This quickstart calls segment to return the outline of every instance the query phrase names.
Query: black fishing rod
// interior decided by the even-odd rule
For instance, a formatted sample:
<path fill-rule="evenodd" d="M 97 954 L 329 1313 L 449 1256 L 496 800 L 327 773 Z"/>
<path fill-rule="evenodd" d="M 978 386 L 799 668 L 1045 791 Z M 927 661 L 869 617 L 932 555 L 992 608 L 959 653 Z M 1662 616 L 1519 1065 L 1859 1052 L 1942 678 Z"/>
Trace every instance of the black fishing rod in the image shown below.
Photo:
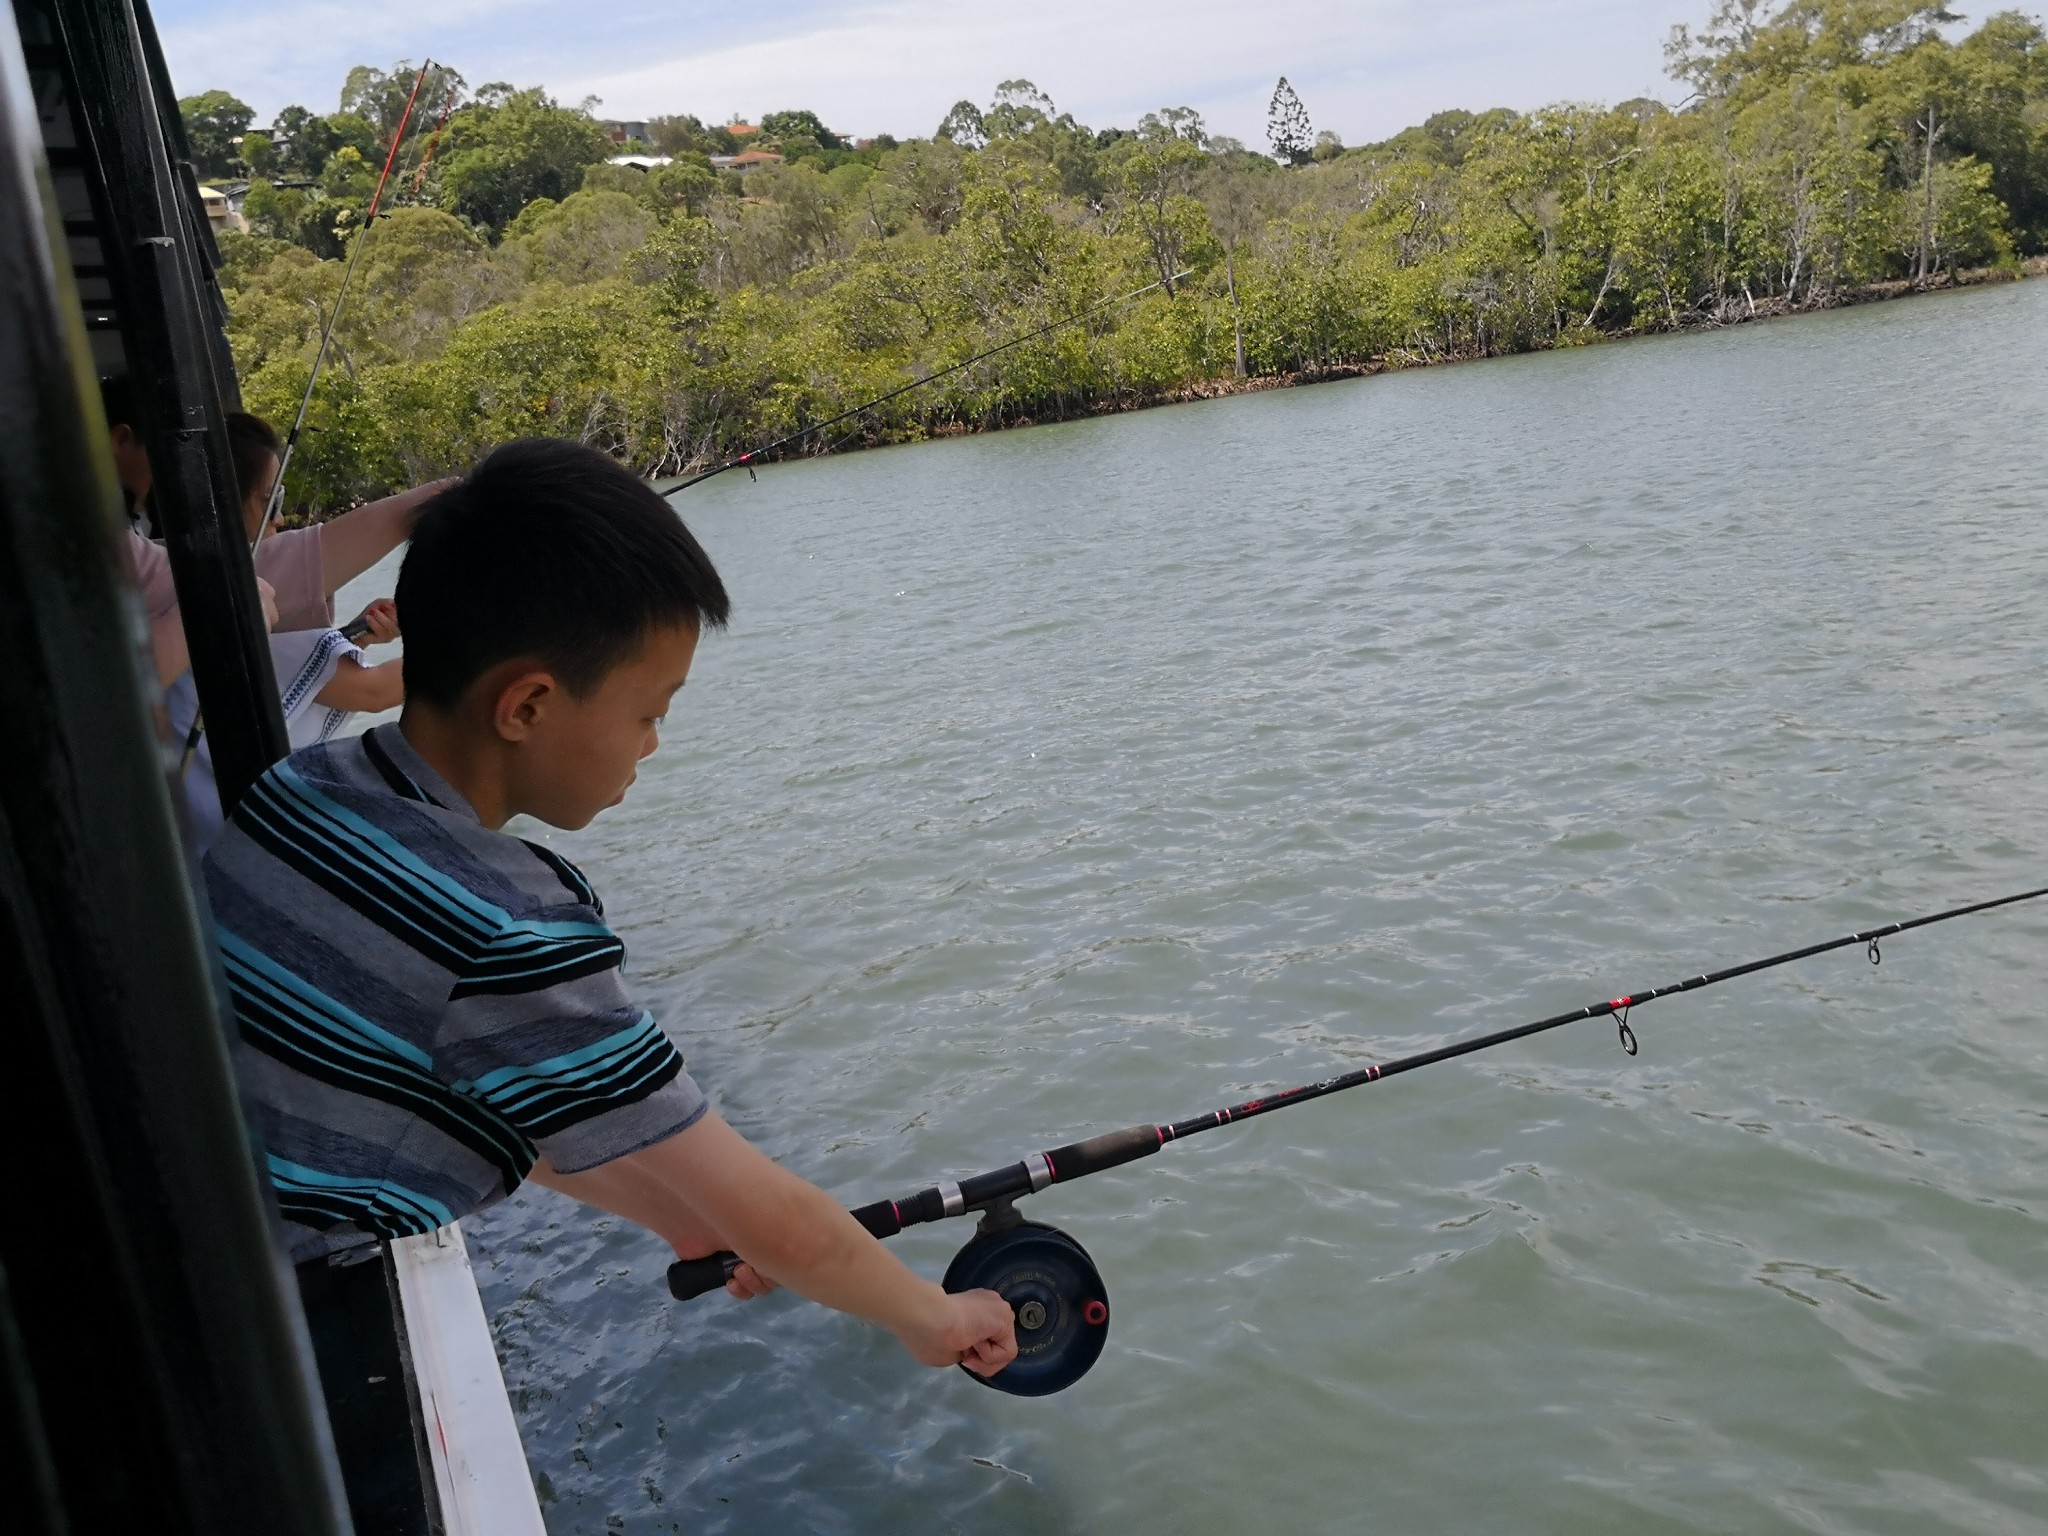
<path fill-rule="evenodd" d="M 1059 329 L 1090 317 L 1106 309 L 1120 306 L 1193 274 L 1184 270 L 1171 279 L 1161 280 L 1062 317 L 966 359 L 919 378 L 871 400 L 789 434 L 683 480 L 661 494 L 671 496 L 734 468 L 748 467 L 767 458 L 776 451 L 878 407 L 894 399 Z"/>
<path fill-rule="evenodd" d="M 851 1211 L 853 1218 L 879 1239 L 910 1227 L 978 1211 L 984 1213 L 974 1238 L 957 1254 L 942 1283 L 948 1292 L 993 1288 L 1014 1306 L 1019 1349 L 1018 1360 L 984 1384 L 1019 1395 L 1042 1396 L 1073 1384 L 1093 1365 L 1106 1339 L 1108 1304 L 1101 1277 L 1084 1249 L 1065 1233 L 1018 1218 L 1013 1203 L 1021 1197 L 1156 1154 L 1166 1144 L 1577 1022 L 1615 1016 L 1620 1046 L 1632 1057 L 1639 1048 L 1628 1015 L 1645 1004 L 1847 947 L 1863 945 L 1873 966 L 1881 961 L 1880 940 L 1898 934 L 2048 895 L 2048 886 L 1894 923 L 1592 1004 L 1520 1026 L 1485 1034 L 1167 1124 L 1141 1124 L 1027 1157 L 1008 1166 Z M 667 1279 L 673 1296 L 684 1301 L 722 1287 L 742 1260 L 723 1252 L 670 1265 Z"/>

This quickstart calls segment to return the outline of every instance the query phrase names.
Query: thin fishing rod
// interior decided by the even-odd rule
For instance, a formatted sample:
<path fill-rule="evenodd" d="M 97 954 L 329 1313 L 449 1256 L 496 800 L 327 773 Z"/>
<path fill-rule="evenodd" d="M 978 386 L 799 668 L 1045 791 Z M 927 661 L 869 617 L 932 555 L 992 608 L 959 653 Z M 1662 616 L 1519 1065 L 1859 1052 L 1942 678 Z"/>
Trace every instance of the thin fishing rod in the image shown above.
<path fill-rule="evenodd" d="M 296 414 L 281 453 L 278 473 L 251 548 L 259 543 L 281 508 L 286 475 L 306 420 L 322 366 L 354 276 L 380 209 L 382 197 L 405 137 L 420 90 L 433 63 L 430 58 L 422 64 L 404 108 L 337 295 L 322 328 L 318 349 Z"/>
<path fill-rule="evenodd" d="M 757 463 L 778 450 L 880 406 L 892 400 L 1070 324 L 1083 320 L 1105 309 L 1120 306 L 1192 274 L 1186 270 L 1169 279 L 1155 282 L 1057 319 L 964 360 L 917 379 L 873 399 L 703 471 L 669 488 L 663 495 L 671 496 L 727 471 Z"/>
<path fill-rule="evenodd" d="M 1881 960 L 1880 940 L 1888 936 L 2047 896 L 2044 887 L 1894 923 L 1596 1003 L 1527 1024 L 1479 1036 L 1167 1124 L 1142 1124 L 1028 1157 L 1019 1162 L 954 1183 L 941 1183 L 899 1200 L 878 1202 L 852 1211 L 853 1218 L 879 1239 L 892 1236 L 908 1227 L 976 1211 L 997 1209 L 1020 1197 L 1150 1156 L 1172 1142 L 1580 1021 L 1617 1015 L 1620 1044 L 1632 1056 L 1638 1045 L 1627 1021 L 1632 1010 L 1655 1000 L 1702 988 L 1839 949 L 1863 944 L 1873 965 Z M 672 1295 L 685 1300 L 722 1286 L 741 1260 L 729 1252 L 673 1264 L 668 1272 Z"/>

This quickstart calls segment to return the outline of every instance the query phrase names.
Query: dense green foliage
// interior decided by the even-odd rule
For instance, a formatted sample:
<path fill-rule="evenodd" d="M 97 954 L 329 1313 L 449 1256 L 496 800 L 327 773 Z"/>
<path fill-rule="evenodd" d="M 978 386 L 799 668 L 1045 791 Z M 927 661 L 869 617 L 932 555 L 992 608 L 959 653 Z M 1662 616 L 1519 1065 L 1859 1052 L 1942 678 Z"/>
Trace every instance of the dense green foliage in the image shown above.
<path fill-rule="evenodd" d="M 1941 7 L 1912 0 L 1721 0 L 1707 28 L 1673 34 L 1671 69 L 1695 93 L 1680 111 L 1652 102 L 1438 115 L 1384 143 L 1346 150 L 1327 132 L 1307 148 L 1308 117 L 1291 90 L 1275 94 L 1286 164 L 1207 134 L 1193 111 L 1165 108 L 1130 129 L 1085 128 L 1026 81 L 1005 81 L 987 108 L 961 102 L 930 140 L 848 146 L 810 112 L 777 112 L 745 138 L 678 116 L 648 126 L 674 163 L 651 172 L 602 163 L 614 147 L 589 115 L 535 91 L 488 85 L 460 105 L 457 79 L 431 167 L 407 145 L 396 208 L 372 238 L 292 476 L 294 504 L 324 509 L 468 460 L 505 435 L 554 432 L 596 442 L 648 473 L 675 472 L 832 413 L 1036 324 L 1152 282 L 1155 292 L 900 400 L 857 431 L 868 442 L 1056 417 L 1173 397 L 1235 375 L 1313 374 L 1545 347 L 1831 302 L 1850 289 L 2048 250 L 2048 40 L 2032 20 L 2002 12 L 1964 36 Z M 226 251 L 234 343 L 251 407 L 287 419 L 303 386 L 319 326 L 411 76 L 356 70 L 334 117 L 284 113 L 256 150 L 312 185 L 251 189 L 249 234 Z M 736 144 L 782 149 L 787 159 L 741 178 L 709 162 Z"/>
<path fill-rule="evenodd" d="M 254 110 L 226 91 L 214 90 L 180 100 L 178 106 L 194 167 L 201 176 L 219 176 L 231 173 L 237 167 L 240 141 L 254 119 Z"/>

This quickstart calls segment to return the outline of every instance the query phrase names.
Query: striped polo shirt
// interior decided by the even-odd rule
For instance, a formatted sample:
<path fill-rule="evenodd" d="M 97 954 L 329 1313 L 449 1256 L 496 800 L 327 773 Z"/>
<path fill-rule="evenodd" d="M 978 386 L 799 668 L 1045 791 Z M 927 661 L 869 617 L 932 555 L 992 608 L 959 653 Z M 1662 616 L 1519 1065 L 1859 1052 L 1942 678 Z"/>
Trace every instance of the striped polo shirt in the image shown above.
<path fill-rule="evenodd" d="M 238 1072 L 298 1261 L 369 1239 L 427 1232 L 506 1197 L 542 1154 L 558 1172 L 579 1172 L 644 1148 L 695 1123 L 707 1101 L 650 1015 L 632 1003 L 621 978 L 624 946 L 605 924 L 599 899 L 575 866 L 541 846 L 483 827 L 467 802 L 413 751 L 395 724 L 357 738 L 314 745 L 273 766 L 246 795 L 204 862 L 205 876 L 240 1034 Z"/>

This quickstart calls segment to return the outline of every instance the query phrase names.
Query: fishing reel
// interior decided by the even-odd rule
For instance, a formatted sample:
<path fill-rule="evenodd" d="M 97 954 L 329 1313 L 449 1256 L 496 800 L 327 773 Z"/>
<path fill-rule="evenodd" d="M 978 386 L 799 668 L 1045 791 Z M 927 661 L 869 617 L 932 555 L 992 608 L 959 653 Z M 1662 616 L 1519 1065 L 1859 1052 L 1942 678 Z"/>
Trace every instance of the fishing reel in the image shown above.
<path fill-rule="evenodd" d="M 1109 1318 L 1108 1297 L 1099 1271 L 1085 1249 L 1064 1231 L 1020 1219 L 1009 1200 L 1000 1200 L 986 1211 L 974 1236 L 954 1258 L 941 1283 L 947 1293 L 991 1289 L 1011 1305 L 1015 1316 L 1016 1360 L 992 1377 L 966 1372 L 980 1384 L 1012 1395 L 1036 1397 L 1054 1394 L 1074 1384 L 1096 1363 L 1105 1345 Z"/>

